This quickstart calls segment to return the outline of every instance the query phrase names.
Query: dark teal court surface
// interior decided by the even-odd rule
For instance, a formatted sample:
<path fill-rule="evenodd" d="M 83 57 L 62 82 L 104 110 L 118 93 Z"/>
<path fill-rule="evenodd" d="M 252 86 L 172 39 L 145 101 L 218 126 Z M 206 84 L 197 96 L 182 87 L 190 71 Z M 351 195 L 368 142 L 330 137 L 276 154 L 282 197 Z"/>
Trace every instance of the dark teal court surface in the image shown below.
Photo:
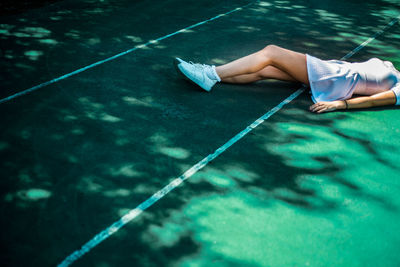
<path fill-rule="evenodd" d="M 147 45 L 120 57 L 1 104 L 0 166 L 1 266 L 55 266 L 95 236 L 222 145 L 297 90 L 301 85 L 270 80 L 246 85 L 218 84 L 211 93 L 206 93 L 181 79 L 175 72 L 172 62 L 175 57 L 208 64 L 222 64 L 258 50 L 271 43 L 325 59 L 339 59 L 379 31 L 400 14 L 400 3 L 396 0 L 335 1 L 293 0 L 251 1 L 170 0 L 166 1 L 92 0 L 67 0 L 63 1 L 26 1 L 3 4 L 0 20 L 0 97 L 4 98 L 146 43 L 243 6 L 243 8 L 160 41 Z M 304 92 L 274 115 L 140 215 L 74 262 L 74 266 L 399 266 L 400 174 L 400 112 L 396 106 L 316 115 L 307 111 L 312 102 L 308 92 Z M 400 69 L 400 26 L 396 23 L 348 60 L 356 62 L 376 57 L 391 61 Z"/>

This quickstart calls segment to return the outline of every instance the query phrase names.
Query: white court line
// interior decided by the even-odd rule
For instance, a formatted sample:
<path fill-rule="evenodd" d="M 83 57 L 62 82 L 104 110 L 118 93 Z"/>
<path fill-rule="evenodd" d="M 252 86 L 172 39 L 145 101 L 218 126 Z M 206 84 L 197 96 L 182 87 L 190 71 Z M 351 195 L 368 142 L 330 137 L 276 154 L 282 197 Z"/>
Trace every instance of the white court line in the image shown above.
<path fill-rule="evenodd" d="M 68 266 L 77 260 L 93 248 L 116 232 L 126 224 L 139 215 L 145 210 L 178 186 L 184 181 L 189 178 L 221 154 L 235 143 L 278 111 L 285 105 L 289 103 L 304 91 L 302 87 L 287 98 L 254 122 L 223 145 L 216 150 L 213 154 L 210 154 L 189 169 L 179 177 L 175 179 L 163 188 L 154 194 L 135 208 L 131 210 L 125 215 L 97 235 L 79 249 L 64 259 L 64 261 L 57 266 L 61 267 Z"/>
<path fill-rule="evenodd" d="M 138 216 L 144 211 L 177 187 L 178 186 L 187 179 L 196 173 L 234 144 L 278 111 L 285 105 L 289 103 L 301 94 L 305 90 L 306 86 L 303 86 L 261 117 L 248 126 L 242 131 L 216 150 L 213 154 L 210 154 L 194 165 L 179 177 L 175 179 L 163 188 L 154 194 L 135 208 L 130 210 L 129 212 L 111 225 L 99 233 L 86 243 L 78 250 L 77 250 L 64 259 L 58 266 L 61 267 L 66 267 L 73 263 L 100 243 L 116 232 L 129 222 Z M 349 58 L 379 36 L 385 31 L 399 20 L 400 16 L 391 21 L 384 29 L 380 31 L 342 58 L 342 60 Z"/>
<path fill-rule="evenodd" d="M 16 98 L 27 94 L 49 85 L 70 77 L 92 68 L 120 57 L 132 52 L 146 47 L 150 45 L 178 34 L 194 28 L 232 13 L 241 10 L 254 3 L 254 2 L 245 5 L 237 8 L 230 11 L 200 22 L 187 27 L 156 39 L 148 41 L 148 42 L 134 47 L 130 49 L 115 55 L 108 58 L 94 63 L 76 70 L 53 79 L 32 87 L 30 88 L 14 94 L 10 96 L 0 99 L 0 104 L 4 103 Z"/>
<path fill-rule="evenodd" d="M 350 52 L 341 59 L 341 60 L 345 60 L 349 58 L 359 51 L 364 47 L 374 40 L 382 34 L 389 28 L 399 21 L 400 17 L 400 15 L 390 21 L 384 28 L 377 32 L 371 37 L 365 41 L 352 51 Z"/>

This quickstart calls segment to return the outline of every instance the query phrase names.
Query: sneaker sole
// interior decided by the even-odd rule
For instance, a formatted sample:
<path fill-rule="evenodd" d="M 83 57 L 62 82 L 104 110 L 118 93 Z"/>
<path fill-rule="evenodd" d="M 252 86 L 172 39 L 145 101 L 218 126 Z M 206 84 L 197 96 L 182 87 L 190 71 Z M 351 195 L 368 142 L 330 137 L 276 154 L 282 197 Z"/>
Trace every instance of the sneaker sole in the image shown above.
<path fill-rule="evenodd" d="M 200 86 L 188 77 L 179 69 L 178 65 L 180 64 L 179 60 L 176 59 L 176 57 L 173 61 L 174 66 L 178 74 L 182 77 L 187 81 L 189 81 L 189 82 L 197 87 L 198 87 L 207 92 L 211 91 L 210 90 L 204 89 L 204 88 Z"/>

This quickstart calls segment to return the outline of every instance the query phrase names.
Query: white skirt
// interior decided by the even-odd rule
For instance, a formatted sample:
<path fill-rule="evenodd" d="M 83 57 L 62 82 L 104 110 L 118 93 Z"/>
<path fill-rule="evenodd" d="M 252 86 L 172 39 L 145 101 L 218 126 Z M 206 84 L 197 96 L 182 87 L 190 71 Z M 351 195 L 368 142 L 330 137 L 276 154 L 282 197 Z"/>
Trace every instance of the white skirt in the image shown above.
<path fill-rule="evenodd" d="M 306 54 L 308 76 L 310 84 L 313 102 L 343 100 L 351 98 L 356 88 L 359 75 L 350 67 L 351 63 L 338 60 L 322 60 Z"/>

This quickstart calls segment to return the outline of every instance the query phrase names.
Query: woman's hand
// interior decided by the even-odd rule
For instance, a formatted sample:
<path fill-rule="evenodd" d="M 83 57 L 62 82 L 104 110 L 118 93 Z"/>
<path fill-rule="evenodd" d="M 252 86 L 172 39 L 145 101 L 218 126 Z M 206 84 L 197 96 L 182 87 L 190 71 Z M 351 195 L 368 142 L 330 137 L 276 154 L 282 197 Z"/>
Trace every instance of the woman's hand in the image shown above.
<path fill-rule="evenodd" d="M 345 101 L 337 100 L 339 101 L 323 102 L 325 101 L 319 102 L 309 107 L 310 111 L 318 113 L 320 113 L 332 111 L 339 109 L 343 109 L 347 106 L 346 105 Z"/>
<path fill-rule="evenodd" d="M 378 106 L 392 105 L 396 104 L 397 98 L 396 94 L 394 90 L 399 90 L 400 86 L 400 82 L 392 88 L 393 90 L 389 90 L 369 96 L 364 96 L 350 99 L 346 100 L 340 100 L 329 102 L 319 102 L 311 106 L 310 107 L 310 111 L 318 113 L 333 111 L 339 109 L 367 108 Z"/>

